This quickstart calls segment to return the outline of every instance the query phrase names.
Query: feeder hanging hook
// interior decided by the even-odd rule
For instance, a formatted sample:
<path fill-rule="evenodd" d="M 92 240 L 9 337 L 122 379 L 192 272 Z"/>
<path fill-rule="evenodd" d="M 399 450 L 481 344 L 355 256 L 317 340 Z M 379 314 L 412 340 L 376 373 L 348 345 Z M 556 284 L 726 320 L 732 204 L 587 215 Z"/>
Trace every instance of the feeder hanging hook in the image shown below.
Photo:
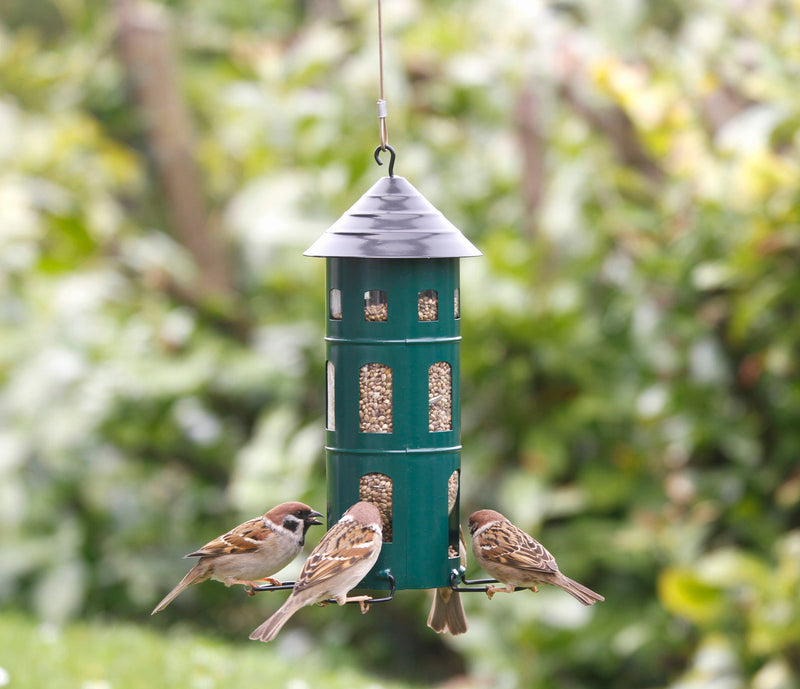
<path fill-rule="evenodd" d="M 388 170 L 389 174 L 389 178 L 394 176 L 394 168 L 396 153 L 393 147 L 387 144 L 384 150 L 388 150 L 390 154 L 390 161 Z M 374 152 L 374 157 L 378 165 L 383 165 L 383 162 L 380 157 L 380 154 L 383 149 L 383 147 L 379 145 Z"/>

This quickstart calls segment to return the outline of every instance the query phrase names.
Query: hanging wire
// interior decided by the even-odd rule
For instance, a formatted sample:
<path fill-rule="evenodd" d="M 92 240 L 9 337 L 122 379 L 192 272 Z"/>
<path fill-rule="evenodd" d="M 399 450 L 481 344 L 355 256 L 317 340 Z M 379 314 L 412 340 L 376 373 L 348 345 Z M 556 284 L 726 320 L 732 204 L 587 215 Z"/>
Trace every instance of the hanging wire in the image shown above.
<path fill-rule="evenodd" d="M 382 15 L 381 0 L 378 0 L 378 32 L 379 54 L 380 97 L 377 103 L 377 107 L 379 123 L 379 131 L 380 143 L 374 152 L 374 157 L 378 165 L 383 165 L 380 155 L 382 151 L 389 151 L 391 157 L 389 167 L 389 176 L 393 177 L 394 171 L 395 155 L 395 150 L 388 144 L 388 129 L 386 120 L 387 116 L 387 104 L 384 95 L 383 40 Z"/>
<path fill-rule="evenodd" d="M 388 136 L 388 130 L 386 121 L 387 115 L 387 106 L 384 94 L 384 77 L 383 54 L 383 40 L 381 0 L 378 0 L 378 29 L 379 51 L 380 92 L 380 97 L 377 103 L 379 126 L 380 146 L 381 150 L 386 151 L 389 143 Z"/>

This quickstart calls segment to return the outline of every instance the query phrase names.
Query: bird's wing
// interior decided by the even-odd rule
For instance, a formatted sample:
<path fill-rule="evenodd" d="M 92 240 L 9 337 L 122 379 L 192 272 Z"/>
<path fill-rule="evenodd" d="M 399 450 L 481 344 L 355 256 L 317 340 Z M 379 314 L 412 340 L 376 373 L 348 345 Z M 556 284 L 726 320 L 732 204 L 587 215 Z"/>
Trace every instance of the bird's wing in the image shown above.
<path fill-rule="evenodd" d="M 263 547 L 266 542 L 276 537 L 275 527 L 262 517 L 257 517 L 241 524 L 225 534 L 211 541 L 198 550 L 187 555 L 186 557 L 210 557 L 251 552 Z"/>
<path fill-rule="evenodd" d="M 544 546 L 520 529 L 509 522 L 498 522 L 485 530 L 482 535 L 480 546 L 484 554 L 496 563 L 519 569 L 540 572 L 558 572 L 558 567 L 554 558 Z"/>
<path fill-rule="evenodd" d="M 352 522 L 338 522 L 326 534 L 307 559 L 297 580 L 294 587 L 295 592 L 301 591 L 313 585 L 319 584 L 348 569 L 370 555 L 375 544 L 376 530 L 368 526 Z"/>

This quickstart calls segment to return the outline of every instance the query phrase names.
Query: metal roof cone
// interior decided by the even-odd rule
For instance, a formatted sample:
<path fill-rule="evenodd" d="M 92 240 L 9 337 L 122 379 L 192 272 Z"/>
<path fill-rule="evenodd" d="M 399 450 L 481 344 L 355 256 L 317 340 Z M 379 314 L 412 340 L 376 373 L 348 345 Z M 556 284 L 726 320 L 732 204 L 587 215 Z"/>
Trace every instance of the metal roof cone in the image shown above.
<path fill-rule="evenodd" d="M 405 178 L 395 175 L 381 178 L 334 224 L 303 253 L 308 256 L 376 258 L 448 258 L 478 256 L 482 254 L 468 239 Z"/>

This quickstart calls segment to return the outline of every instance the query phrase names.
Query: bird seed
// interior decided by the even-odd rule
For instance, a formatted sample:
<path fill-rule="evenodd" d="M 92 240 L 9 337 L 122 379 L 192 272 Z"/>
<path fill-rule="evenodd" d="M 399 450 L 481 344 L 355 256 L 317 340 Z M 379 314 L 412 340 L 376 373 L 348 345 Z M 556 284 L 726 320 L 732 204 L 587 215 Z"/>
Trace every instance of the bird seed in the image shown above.
<path fill-rule="evenodd" d="M 424 290 L 419 293 L 418 300 L 418 321 L 434 321 L 438 320 L 438 293 L 434 290 Z"/>
<path fill-rule="evenodd" d="M 360 432 L 373 433 L 392 433 L 392 369 L 380 363 L 368 363 L 361 367 L 359 384 L 360 394 L 359 406 L 360 424 Z"/>
<path fill-rule="evenodd" d="M 452 430 L 452 384 L 451 365 L 446 362 L 438 362 L 429 367 L 429 432 L 435 432 Z"/>
<path fill-rule="evenodd" d="M 451 513 L 455 505 L 459 490 L 459 471 L 455 470 L 448 479 L 448 514 Z"/>
<path fill-rule="evenodd" d="M 365 302 L 365 320 L 372 322 L 388 321 L 388 300 L 385 292 L 381 290 L 371 290 L 366 292 L 364 296 Z"/>
<path fill-rule="evenodd" d="M 380 512 L 382 523 L 382 537 L 384 542 L 392 542 L 392 478 L 380 473 L 365 474 L 360 478 L 359 499 L 374 504 Z"/>

